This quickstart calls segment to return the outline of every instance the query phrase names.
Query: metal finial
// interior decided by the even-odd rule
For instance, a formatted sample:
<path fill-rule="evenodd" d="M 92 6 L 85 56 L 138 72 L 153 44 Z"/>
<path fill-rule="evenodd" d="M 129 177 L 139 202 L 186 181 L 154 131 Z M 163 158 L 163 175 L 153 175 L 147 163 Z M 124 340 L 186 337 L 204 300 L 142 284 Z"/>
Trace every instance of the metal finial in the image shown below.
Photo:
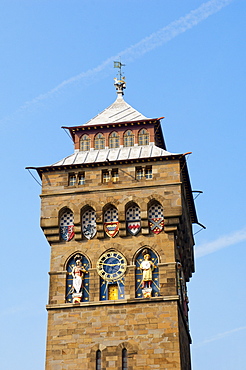
<path fill-rule="evenodd" d="M 119 96 L 123 96 L 124 95 L 123 91 L 126 87 L 125 77 L 122 76 L 122 69 L 121 71 L 122 66 L 125 66 L 125 64 L 123 64 L 119 61 L 114 61 L 114 68 L 118 68 L 118 74 L 116 78 L 114 78 L 114 85 L 116 88 L 117 93 Z"/>

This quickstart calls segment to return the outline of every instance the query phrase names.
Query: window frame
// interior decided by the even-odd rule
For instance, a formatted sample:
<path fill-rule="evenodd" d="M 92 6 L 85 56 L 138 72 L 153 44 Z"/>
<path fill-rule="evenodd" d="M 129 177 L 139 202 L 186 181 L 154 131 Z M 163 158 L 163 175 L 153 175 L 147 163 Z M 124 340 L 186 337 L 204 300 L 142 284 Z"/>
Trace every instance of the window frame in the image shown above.
<path fill-rule="evenodd" d="M 147 129 L 143 128 L 139 131 L 138 136 L 138 145 L 142 146 L 145 145 L 149 145 L 149 133 Z"/>
<path fill-rule="evenodd" d="M 125 131 L 124 135 L 123 136 L 123 146 L 126 147 L 130 147 L 134 146 L 135 138 L 135 136 L 132 130 L 128 129 L 130 130 Z"/>
<path fill-rule="evenodd" d="M 80 151 L 89 151 L 90 149 L 90 144 L 91 140 L 89 136 L 90 135 L 84 134 L 80 139 Z"/>
<path fill-rule="evenodd" d="M 109 136 L 109 148 L 119 148 L 120 146 L 120 137 L 117 131 L 113 131 Z"/>
<path fill-rule="evenodd" d="M 99 133 L 95 135 L 94 140 L 94 149 L 97 150 L 105 149 L 105 136 L 101 133 Z"/>

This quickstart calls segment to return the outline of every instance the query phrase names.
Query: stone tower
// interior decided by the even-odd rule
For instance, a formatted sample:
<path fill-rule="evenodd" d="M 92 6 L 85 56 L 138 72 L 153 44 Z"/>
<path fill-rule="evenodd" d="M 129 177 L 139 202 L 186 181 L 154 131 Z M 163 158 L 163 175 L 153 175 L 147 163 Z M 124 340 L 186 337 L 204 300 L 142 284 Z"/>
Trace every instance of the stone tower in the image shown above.
<path fill-rule="evenodd" d="M 117 98 L 112 105 L 83 125 L 67 127 L 74 142 L 75 153 L 52 165 L 35 168 L 42 180 L 41 209 L 41 226 L 51 248 L 47 339 L 46 370 L 104 370 L 191 369 L 190 350 L 191 341 L 188 322 L 188 302 L 186 286 L 194 270 L 192 223 L 197 223 L 197 219 L 186 162 L 185 155 L 167 152 L 160 124 L 161 118 L 146 118 L 123 100 L 124 79 L 115 79 Z"/>

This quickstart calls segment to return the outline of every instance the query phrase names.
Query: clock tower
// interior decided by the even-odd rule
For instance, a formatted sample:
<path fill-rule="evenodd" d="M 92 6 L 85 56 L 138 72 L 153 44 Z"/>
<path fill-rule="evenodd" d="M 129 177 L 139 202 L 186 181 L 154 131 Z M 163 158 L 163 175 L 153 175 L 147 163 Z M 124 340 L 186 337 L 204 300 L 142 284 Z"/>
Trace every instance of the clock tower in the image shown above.
<path fill-rule="evenodd" d="M 193 200 L 185 154 L 175 154 L 167 151 L 161 127 L 161 118 L 147 118 L 123 100 L 125 81 L 121 76 L 115 82 L 117 97 L 114 103 L 85 124 L 66 128 L 74 141 L 74 153 L 52 165 L 35 168 L 42 180 L 41 207 L 41 226 L 51 248 L 47 339 L 46 370 L 123 370 L 172 369 L 191 370 L 190 349 L 191 338 L 189 331 L 187 285 L 194 271 L 192 223 L 198 223 Z"/>

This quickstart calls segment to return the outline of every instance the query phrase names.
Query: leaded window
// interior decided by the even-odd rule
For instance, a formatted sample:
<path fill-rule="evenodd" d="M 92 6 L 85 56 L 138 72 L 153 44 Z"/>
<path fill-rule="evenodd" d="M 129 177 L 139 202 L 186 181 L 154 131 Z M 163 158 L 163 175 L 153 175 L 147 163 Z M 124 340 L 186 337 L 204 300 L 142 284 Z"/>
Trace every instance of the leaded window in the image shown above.
<path fill-rule="evenodd" d="M 119 148 L 119 137 L 118 133 L 114 131 L 114 132 L 111 133 L 109 137 L 109 148 Z"/>
<path fill-rule="evenodd" d="M 132 131 L 131 130 L 127 130 L 124 134 L 124 147 L 129 147 L 134 146 L 134 135 Z"/>
<path fill-rule="evenodd" d="M 95 149 L 105 149 L 105 138 L 102 133 L 98 133 L 95 137 L 94 144 Z"/>
<path fill-rule="evenodd" d="M 141 129 L 143 130 L 140 130 L 138 137 L 138 144 L 141 145 L 148 145 L 149 143 L 149 134 L 147 130 L 145 129 Z"/>
<path fill-rule="evenodd" d="M 89 136 L 85 134 L 85 135 L 82 136 L 80 140 L 80 150 L 82 151 L 86 151 L 90 150 L 90 140 Z"/>

